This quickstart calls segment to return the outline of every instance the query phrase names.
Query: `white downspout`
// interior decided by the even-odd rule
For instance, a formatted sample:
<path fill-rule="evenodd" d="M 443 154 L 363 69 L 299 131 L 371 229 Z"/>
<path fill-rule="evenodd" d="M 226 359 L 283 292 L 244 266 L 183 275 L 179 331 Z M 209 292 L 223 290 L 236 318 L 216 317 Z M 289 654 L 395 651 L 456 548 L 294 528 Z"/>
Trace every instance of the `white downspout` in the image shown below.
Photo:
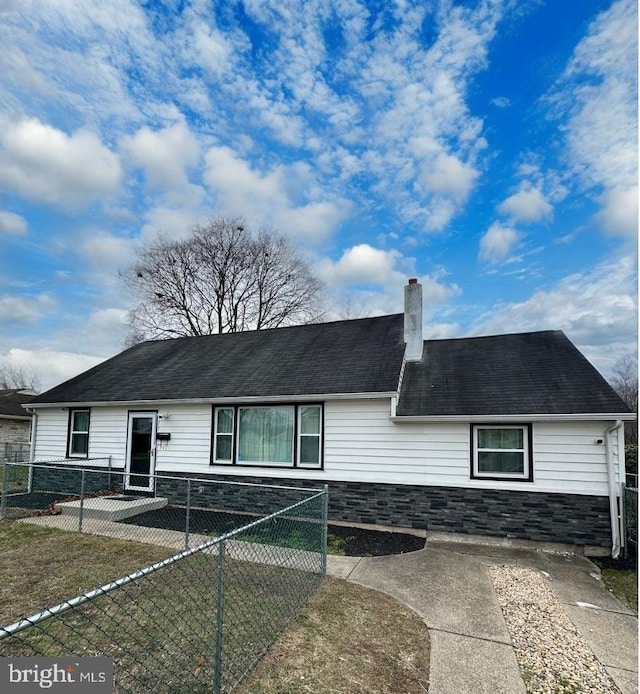
<path fill-rule="evenodd" d="M 618 498 L 616 478 L 615 473 L 615 463 L 613 453 L 613 448 L 611 435 L 619 430 L 623 425 L 622 420 L 616 420 L 616 422 L 605 430 L 605 448 L 608 477 L 610 514 L 611 522 L 612 550 L 612 558 L 616 559 L 619 557 L 621 546 Z"/>
<path fill-rule="evenodd" d="M 32 464 L 35 459 L 36 442 L 37 430 L 37 416 L 38 418 L 37 410 L 26 408 L 32 413 L 31 430 L 30 455 L 29 459 Z"/>

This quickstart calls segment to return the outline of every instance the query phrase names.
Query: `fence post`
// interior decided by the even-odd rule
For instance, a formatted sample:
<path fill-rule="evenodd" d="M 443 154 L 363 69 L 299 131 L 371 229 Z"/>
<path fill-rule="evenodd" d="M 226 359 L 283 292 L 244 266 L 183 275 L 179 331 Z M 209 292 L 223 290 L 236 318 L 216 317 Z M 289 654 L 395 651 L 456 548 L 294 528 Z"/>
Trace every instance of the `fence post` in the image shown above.
<path fill-rule="evenodd" d="M 322 500 L 323 507 L 322 508 L 322 554 L 321 575 L 326 577 L 327 563 L 327 545 L 328 523 L 328 485 L 324 484 L 324 494 Z"/>
<path fill-rule="evenodd" d="M 6 460 L 3 460 L 2 486 L 0 502 L 0 520 L 4 519 L 6 515 L 8 492 L 8 464 Z"/>
<path fill-rule="evenodd" d="M 216 613 L 216 632 L 215 643 L 214 666 L 214 694 L 220 694 L 222 691 L 222 686 L 223 680 L 222 673 L 223 655 L 222 651 L 223 647 L 223 640 L 224 580 L 225 548 L 225 540 L 222 540 L 219 545 L 218 559 L 217 578 Z"/>
<path fill-rule="evenodd" d="M 187 501 L 186 514 L 185 537 L 185 550 L 189 549 L 190 518 L 191 489 L 191 479 L 187 477 Z"/>
<path fill-rule="evenodd" d="M 82 468 L 81 475 L 81 493 L 79 515 L 78 528 L 78 532 L 82 534 L 83 514 L 84 507 L 85 485 L 85 478 L 86 470 Z"/>

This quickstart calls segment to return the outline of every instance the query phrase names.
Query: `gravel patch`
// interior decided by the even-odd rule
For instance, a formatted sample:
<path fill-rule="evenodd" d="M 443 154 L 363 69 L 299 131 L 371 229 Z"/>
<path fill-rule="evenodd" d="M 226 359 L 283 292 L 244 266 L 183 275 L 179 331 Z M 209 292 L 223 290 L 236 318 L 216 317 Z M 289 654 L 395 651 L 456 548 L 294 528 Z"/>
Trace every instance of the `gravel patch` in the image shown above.
<path fill-rule="evenodd" d="M 507 566 L 489 568 L 489 570 L 515 650 L 528 694 L 620 694 L 620 691 L 572 623 L 544 578 L 540 573 L 531 569 Z"/>

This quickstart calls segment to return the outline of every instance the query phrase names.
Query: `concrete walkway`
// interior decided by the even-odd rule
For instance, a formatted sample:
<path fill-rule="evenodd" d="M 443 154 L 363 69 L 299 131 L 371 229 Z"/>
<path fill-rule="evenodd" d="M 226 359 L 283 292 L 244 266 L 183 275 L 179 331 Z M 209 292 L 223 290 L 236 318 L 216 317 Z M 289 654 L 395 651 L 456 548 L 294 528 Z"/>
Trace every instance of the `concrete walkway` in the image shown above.
<path fill-rule="evenodd" d="M 525 694 L 525 688 L 508 631 L 487 568 L 494 565 L 515 565 L 544 571 L 557 598 L 595 655 L 605 667 L 623 694 L 638 694 L 638 620 L 634 613 L 622 605 L 603 585 L 596 566 L 583 557 L 496 546 L 429 540 L 425 549 L 409 554 L 369 558 L 329 557 L 328 571 L 331 575 L 382 591 L 408 605 L 420 615 L 431 631 L 430 694 Z"/>

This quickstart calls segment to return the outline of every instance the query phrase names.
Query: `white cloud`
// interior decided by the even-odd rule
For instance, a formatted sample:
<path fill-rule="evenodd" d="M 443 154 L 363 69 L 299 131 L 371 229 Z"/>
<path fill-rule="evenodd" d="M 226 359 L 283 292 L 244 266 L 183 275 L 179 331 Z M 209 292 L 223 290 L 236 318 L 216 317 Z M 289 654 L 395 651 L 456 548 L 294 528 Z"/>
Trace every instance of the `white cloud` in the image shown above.
<path fill-rule="evenodd" d="M 509 108 L 512 104 L 510 98 L 503 96 L 499 96 L 501 97 L 496 97 L 492 99 L 490 103 L 495 106 L 501 109 Z"/>
<path fill-rule="evenodd" d="M 1 232 L 11 235 L 21 235 L 27 232 L 27 222 L 23 217 L 14 213 L 7 211 L 0 211 L 0 232 Z"/>
<path fill-rule="evenodd" d="M 13 124 L 5 124 L 1 137 L 2 149 L 0 153 L 0 180 L 25 198 L 72 208 L 81 208 L 98 196 L 115 194 L 119 190 L 122 175 L 119 158 L 100 142 L 99 138 L 93 133 L 80 130 L 70 136 L 63 132 L 36 119 L 26 119 Z"/>
<path fill-rule="evenodd" d="M 417 277 L 423 288 L 423 301 L 427 332 L 432 338 L 457 331 L 458 325 L 434 322 L 433 318 L 447 301 L 461 294 L 458 284 L 446 282 L 447 273 L 442 267 L 429 274 L 419 276 L 415 269 L 415 259 L 403 256 L 398 250 L 392 249 L 387 250 L 376 248 L 366 243 L 347 248 L 336 262 L 325 257 L 316 263 L 315 270 L 327 284 L 335 309 L 329 312 L 328 318 L 352 318 L 401 312 L 403 308 L 404 285 L 410 277 Z"/>
<path fill-rule="evenodd" d="M 169 127 L 155 131 L 147 127 L 140 128 L 133 136 L 123 138 L 122 147 L 135 165 L 144 168 L 147 181 L 151 185 L 162 188 L 181 187 L 188 183 L 186 168 L 197 164 L 199 157 L 199 145 L 197 139 L 191 132 L 185 122 L 182 120 Z"/>
<path fill-rule="evenodd" d="M 637 188 L 637 3 L 633 0 L 619 0 L 597 16 L 588 29 L 587 36 L 578 44 L 561 80 L 549 99 L 556 105 L 558 118 L 570 113 L 565 129 L 567 153 L 570 169 L 581 185 L 603 204 L 603 210 L 596 218 L 607 231 L 634 237 L 637 232 L 637 217 L 631 213 L 630 197 Z M 610 206 L 611 199 L 623 200 L 624 208 L 619 216 Z"/>
<path fill-rule="evenodd" d="M 80 248 L 84 261 L 88 263 L 94 274 L 105 276 L 110 280 L 114 280 L 117 271 L 130 263 L 134 249 L 134 242 L 130 239 L 116 236 L 103 231 L 87 230 L 83 233 Z"/>
<path fill-rule="evenodd" d="M 515 229 L 509 226 L 502 225 L 501 223 L 496 221 L 489 228 L 480 241 L 480 251 L 479 256 L 481 260 L 492 263 L 505 259 L 522 235 Z"/>
<path fill-rule="evenodd" d="M 50 296 L 46 294 L 42 294 L 36 297 L 11 296 L 11 295 L 0 296 L 0 323 L 6 327 L 11 326 L 19 326 L 32 325 L 48 313 L 56 308 L 56 301 Z"/>
<path fill-rule="evenodd" d="M 515 222 L 536 222 L 546 218 L 552 214 L 553 208 L 546 199 L 543 193 L 537 188 L 525 187 L 510 196 L 499 205 L 498 209 L 500 213 L 507 215 Z"/>
<path fill-rule="evenodd" d="M 128 315 L 127 310 L 118 308 L 107 308 L 98 310 L 90 314 L 87 325 L 89 330 L 94 330 L 104 334 L 122 334 L 125 329 Z"/>
<path fill-rule="evenodd" d="M 266 173 L 254 170 L 248 162 L 238 156 L 229 147 L 211 147 L 205 157 L 207 167 L 204 179 L 218 199 L 218 208 L 230 216 L 243 216 L 254 225 L 273 228 L 281 232 L 313 240 L 320 240 L 330 235 L 346 214 L 349 205 L 344 199 L 310 199 L 300 192 L 301 187 L 313 192 L 314 182 L 310 180 L 308 167 L 294 166 L 289 167 L 279 166 Z M 301 177 L 307 179 L 307 186 L 301 186 Z"/>
<path fill-rule="evenodd" d="M 448 195 L 457 203 L 461 204 L 465 202 L 479 174 L 473 167 L 462 163 L 457 157 L 447 154 L 440 154 L 425 173 L 423 179 L 428 189 L 434 193 Z"/>
<path fill-rule="evenodd" d="M 11 348 L 4 354 L 0 356 L 3 362 L 15 367 L 20 367 L 30 370 L 35 370 L 39 377 L 43 391 L 47 390 L 62 382 L 67 380 L 104 361 L 104 357 L 84 354 L 68 351 L 60 351 L 45 349 L 33 349 Z"/>
<path fill-rule="evenodd" d="M 605 260 L 591 269 L 565 277 L 553 287 L 536 291 L 529 299 L 516 303 L 502 303 L 480 317 L 471 329 L 470 334 L 495 334 L 539 330 L 563 330 L 568 336 L 602 372 L 607 372 L 620 357 L 637 351 L 637 280 L 634 256 Z"/>
<path fill-rule="evenodd" d="M 179 206 L 159 205 L 148 210 L 145 215 L 145 222 L 141 231 L 141 240 L 146 243 L 156 238 L 158 232 L 170 238 L 177 239 L 185 236 L 198 224 L 204 224 L 207 220 L 207 214 L 198 206 Z"/>
<path fill-rule="evenodd" d="M 595 217 L 607 233 L 615 235 L 635 238 L 638 221 L 638 187 L 633 187 L 628 189 L 616 188 L 608 189 L 599 199 L 602 209 Z"/>
<path fill-rule="evenodd" d="M 22 10 L 6 14 L 0 24 L 0 44 L 5 49 L 0 54 L 0 102 L 6 106 L 6 111 L 17 117 L 33 113 L 36 105 L 42 104 L 53 112 L 64 115 L 72 127 L 82 124 L 97 131 L 155 115 L 156 106 L 153 94 L 160 84 L 167 85 L 173 82 L 171 70 L 166 68 L 170 44 L 155 39 L 150 15 L 135 0 L 112 0 L 108 3 L 98 3 L 93 0 L 38 0 L 38 3 L 21 3 Z M 136 85 L 144 85 L 144 89 L 138 89 Z"/>
<path fill-rule="evenodd" d="M 399 251 L 391 250 L 387 251 L 375 248 L 364 242 L 345 250 L 340 259 L 335 263 L 328 259 L 323 260 L 318 267 L 319 271 L 328 283 L 383 284 L 394 278 L 394 269 L 396 262 L 400 255 Z"/>

